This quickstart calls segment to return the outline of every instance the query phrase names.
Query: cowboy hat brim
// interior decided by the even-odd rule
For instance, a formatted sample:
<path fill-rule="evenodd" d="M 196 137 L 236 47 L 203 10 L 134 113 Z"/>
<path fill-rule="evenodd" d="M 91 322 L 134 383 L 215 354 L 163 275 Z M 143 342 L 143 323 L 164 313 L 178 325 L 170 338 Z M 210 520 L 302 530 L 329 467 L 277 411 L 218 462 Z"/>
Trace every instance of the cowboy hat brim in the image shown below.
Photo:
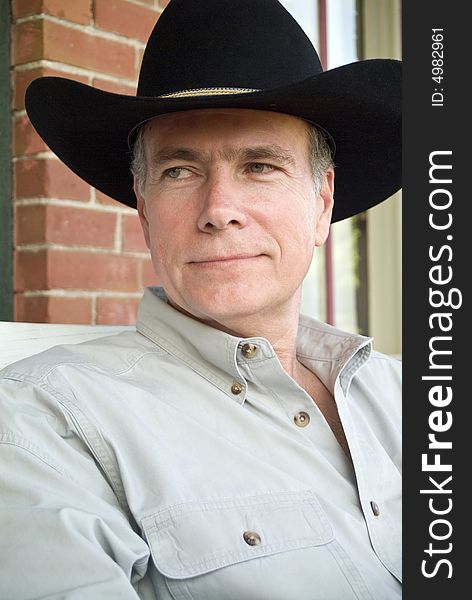
<path fill-rule="evenodd" d="M 363 211 L 385 200 L 401 187 L 401 62 L 396 60 L 374 59 L 344 65 L 286 86 L 246 93 L 200 94 L 177 97 L 149 97 L 121 95 L 103 91 L 71 80 L 58 77 L 42 77 L 30 83 L 26 95 L 26 111 L 35 128 L 54 153 L 76 174 L 103 193 L 131 207 L 136 207 L 130 164 L 129 134 L 138 124 L 161 114 L 187 110 L 217 108 L 246 108 L 290 114 L 318 125 L 334 139 L 336 146 L 335 163 L 336 169 L 333 223 Z"/>

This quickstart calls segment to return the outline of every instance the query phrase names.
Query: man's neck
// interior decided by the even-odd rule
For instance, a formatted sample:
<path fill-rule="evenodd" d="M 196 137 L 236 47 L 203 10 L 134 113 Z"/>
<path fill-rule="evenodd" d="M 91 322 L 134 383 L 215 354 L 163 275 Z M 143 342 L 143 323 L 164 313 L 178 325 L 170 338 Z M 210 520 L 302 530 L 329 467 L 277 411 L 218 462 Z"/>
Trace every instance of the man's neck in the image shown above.
<path fill-rule="evenodd" d="M 296 350 L 296 342 L 300 312 L 300 306 L 301 294 L 299 293 L 284 305 L 267 311 L 263 314 L 259 313 L 238 318 L 227 319 L 223 322 L 210 319 L 200 319 L 189 313 L 169 299 L 169 303 L 179 311 L 214 328 L 234 336 L 246 338 L 255 337 L 263 337 L 270 342 L 284 370 L 298 382 L 298 376 L 303 368 L 297 359 Z"/>

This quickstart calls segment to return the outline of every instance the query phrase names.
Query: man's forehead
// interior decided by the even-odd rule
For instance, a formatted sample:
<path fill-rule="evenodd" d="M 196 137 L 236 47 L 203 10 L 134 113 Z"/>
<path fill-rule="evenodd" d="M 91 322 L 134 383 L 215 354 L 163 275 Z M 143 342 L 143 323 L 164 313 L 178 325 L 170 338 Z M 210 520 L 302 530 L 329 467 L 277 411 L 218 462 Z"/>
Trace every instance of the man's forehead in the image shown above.
<path fill-rule="evenodd" d="M 235 155 L 242 149 L 259 148 L 265 147 L 265 153 L 270 154 L 269 148 L 272 147 L 272 153 L 287 156 L 301 150 L 306 152 L 309 124 L 298 117 L 273 112 L 247 109 L 201 109 L 161 115 L 149 120 L 144 127 L 144 138 L 151 153 L 162 150 L 164 154 L 169 154 L 169 150 L 182 149 L 192 149 L 202 154 L 213 149 L 221 154 L 223 152 L 227 159 L 231 154 Z"/>

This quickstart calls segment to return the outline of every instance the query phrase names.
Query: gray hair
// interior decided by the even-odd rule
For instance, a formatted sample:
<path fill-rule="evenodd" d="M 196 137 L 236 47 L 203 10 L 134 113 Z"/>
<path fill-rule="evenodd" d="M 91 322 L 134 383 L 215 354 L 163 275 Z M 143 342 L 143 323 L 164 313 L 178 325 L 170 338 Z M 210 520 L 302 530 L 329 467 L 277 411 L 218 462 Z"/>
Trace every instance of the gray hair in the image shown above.
<path fill-rule="evenodd" d="M 316 193 L 320 192 L 324 176 L 325 176 L 329 169 L 334 169 L 333 153 L 329 144 L 327 135 L 314 124 L 307 122 L 308 142 L 309 156 Z"/>
<path fill-rule="evenodd" d="M 133 146 L 131 150 L 131 155 L 130 166 L 131 172 L 136 179 L 138 190 L 141 195 L 143 195 L 145 185 L 147 176 L 147 163 L 145 151 L 144 137 L 145 129 L 145 123 L 138 127 Z"/>
<path fill-rule="evenodd" d="M 326 134 L 314 125 L 307 122 L 309 155 L 316 192 L 319 193 L 322 184 L 323 178 L 330 168 L 334 168 L 334 164 L 331 149 L 328 143 Z M 145 123 L 138 128 L 131 155 L 130 168 L 133 175 L 135 176 L 140 194 L 143 194 L 147 176 L 147 163 L 146 159 L 144 138 L 145 130 Z"/>

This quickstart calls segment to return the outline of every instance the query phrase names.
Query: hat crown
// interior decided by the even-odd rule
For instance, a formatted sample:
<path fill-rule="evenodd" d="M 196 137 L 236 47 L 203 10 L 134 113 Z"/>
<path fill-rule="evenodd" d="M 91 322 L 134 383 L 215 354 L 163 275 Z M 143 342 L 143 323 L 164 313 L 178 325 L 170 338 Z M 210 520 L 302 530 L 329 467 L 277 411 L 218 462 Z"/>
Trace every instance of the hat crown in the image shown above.
<path fill-rule="evenodd" d="M 209 88 L 234 88 L 266 90 L 300 81 L 321 72 L 322 68 L 316 51 L 308 38 L 296 21 L 277 0 L 172 0 L 160 17 L 150 36 L 143 58 L 137 92 L 138 96 L 159 96 L 189 90 L 199 90 Z"/>

